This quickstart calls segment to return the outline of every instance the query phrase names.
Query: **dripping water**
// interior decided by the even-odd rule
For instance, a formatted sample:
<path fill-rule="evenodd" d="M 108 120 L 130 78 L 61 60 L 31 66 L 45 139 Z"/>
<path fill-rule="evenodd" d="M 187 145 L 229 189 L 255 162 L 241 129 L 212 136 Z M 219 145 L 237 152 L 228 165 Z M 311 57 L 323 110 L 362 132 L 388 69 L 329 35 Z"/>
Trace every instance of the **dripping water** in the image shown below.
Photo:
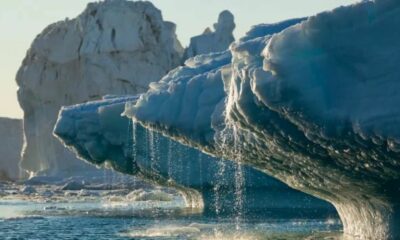
<path fill-rule="evenodd" d="M 182 162 L 184 155 L 182 151 L 177 151 L 176 154 L 176 163 L 177 163 L 175 167 L 177 171 L 177 176 L 183 177 L 181 179 L 182 183 L 184 178 L 183 174 L 184 176 L 183 161 Z"/>
<path fill-rule="evenodd" d="M 167 158 L 167 169 L 169 182 L 172 178 L 172 143 L 173 145 L 172 141 L 168 141 L 168 145 Z"/>
<path fill-rule="evenodd" d="M 194 156 L 192 156 L 187 148 L 183 149 L 182 153 L 184 161 L 181 163 L 184 170 L 185 176 L 186 185 L 188 185 L 190 184 L 191 172 L 190 165 L 187 163 L 190 161 L 195 161 Z"/>
<path fill-rule="evenodd" d="M 127 172 L 132 173 L 135 171 L 134 167 L 136 166 L 137 156 L 137 149 L 136 130 L 136 123 L 132 120 L 129 121 L 128 129 L 127 152 L 128 160 L 126 164 L 128 164 L 126 166 Z"/>
<path fill-rule="evenodd" d="M 146 133 L 147 137 L 148 146 L 147 151 L 149 154 L 150 167 L 151 171 L 153 171 L 155 170 L 156 162 L 156 157 L 157 153 L 155 152 L 156 148 L 155 150 L 154 132 L 146 129 L 147 135 Z"/>
<path fill-rule="evenodd" d="M 132 164 L 133 166 L 137 159 L 137 146 L 136 131 L 136 124 L 133 119 L 131 122 L 130 120 L 130 122 L 132 126 L 132 133 L 130 134 L 132 138 L 132 145 L 131 143 L 132 149 L 131 157 L 132 159 Z"/>
<path fill-rule="evenodd" d="M 148 151 L 150 148 L 148 138 L 149 140 L 149 132 L 147 128 L 146 128 L 143 135 L 143 139 L 141 139 L 145 144 L 145 145 L 142 149 L 142 154 L 145 160 L 146 159 L 150 159 L 151 162 L 151 157 L 149 151 Z"/>
<path fill-rule="evenodd" d="M 215 198 L 214 200 L 215 212 L 218 224 L 219 223 L 220 223 L 222 219 L 223 202 L 222 201 L 224 195 L 225 181 L 226 183 L 225 178 L 228 174 L 226 174 L 226 164 L 225 159 L 220 160 L 222 161 L 218 161 L 217 166 L 217 170 L 215 178 L 214 189 L 214 194 Z M 220 149 L 228 149 L 223 147 L 226 145 L 227 136 L 222 132 L 216 137 L 220 139 L 220 141 L 215 141 L 221 143 Z M 216 226 L 214 229 L 214 236 L 218 238 L 221 234 L 219 229 Z"/>
<path fill-rule="evenodd" d="M 241 228 L 242 223 L 244 219 L 244 207 L 245 195 L 244 189 L 245 179 L 243 167 L 242 163 L 243 161 L 243 155 L 241 151 L 240 144 L 242 144 L 242 140 L 238 134 L 238 130 L 235 124 L 228 120 L 225 127 L 217 136 L 219 144 L 219 149 L 224 152 L 223 156 L 230 156 L 234 162 L 233 176 L 234 178 L 233 186 L 234 200 L 234 208 L 235 228 L 238 232 Z M 217 217 L 221 212 L 222 208 L 221 203 L 221 197 L 223 193 L 222 187 L 225 181 L 224 176 L 231 176 L 230 173 L 226 172 L 225 160 L 219 162 L 218 181 L 216 185 L 215 192 L 216 199 L 215 200 Z M 230 184 L 229 182 L 226 184 Z"/>
<path fill-rule="evenodd" d="M 139 140 L 136 134 L 138 133 L 136 123 L 132 120 L 129 125 L 128 136 L 128 155 L 132 158 L 127 162 L 131 165 L 129 167 L 132 169 L 131 174 L 136 176 L 147 182 L 161 186 L 173 188 L 179 192 L 184 199 L 186 207 L 190 209 L 194 212 L 201 212 L 204 207 L 202 196 L 198 191 L 181 186 L 170 179 L 171 175 L 169 172 L 167 177 L 162 176 L 159 171 L 161 158 L 160 157 L 160 145 L 161 143 L 158 135 L 152 131 L 145 129 L 142 142 Z M 145 157 L 145 160 L 150 161 L 143 167 L 137 160 L 139 153 L 138 146 L 141 142 L 145 144 L 144 148 L 141 148 L 140 155 Z M 172 171 L 172 146 L 168 151 L 171 156 L 167 157 L 169 171 Z"/>
<path fill-rule="evenodd" d="M 230 84 L 229 91 L 229 97 L 226 103 L 225 122 L 225 128 L 221 132 L 223 139 L 221 149 L 223 151 L 228 151 L 228 149 L 231 149 L 231 154 L 225 152 L 224 156 L 231 156 L 232 160 L 234 160 L 235 164 L 234 176 L 235 180 L 235 212 L 236 214 L 235 219 L 236 231 L 240 230 L 244 215 L 244 203 L 245 199 L 244 192 L 245 179 L 243 167 L 242 165 L 243 161 L 243 155 L 241 145 L 245 142 L 241 138 L 238 132 L 238 128 L 230 114 L 236 106 L 235 107 L 235 103 L 240 95 L 237 86 L 235 86 L 235 79 L 231 79 L 232 84 Z"/>
<path fill-rule="evenodd" d="M 203 165 L 202 167 L 203 159 L 203 155 L 200 151 L 197 156 L 198 163 L 199 175 L 199 179 L 200 177 L 199 181 L 201 188 L 202 191 L 204 191 L 204 185 L 203 180 L 204 182 L 203 176 L 204 172 L 203 174 Z"/>
<path fill-rule="evenodd" d="M 243 167 L 242 165 L 243 159 L 242 160 L 243 155 L 241 149 L 239 145 L 240 141 L 238 133 L 237 128 L 234 124 L 232 127 L 234 149 L 235 163 L 235 209 L 236 215 L 235 219 L 236 231 L 240 230 L 241 223 L 243 218 L 244 206 L 244 187 L 245 181 Z"/>
<path fill-rule="evenodd" d="M 128 130 L 128 141 L 127 139 L 128 147 L 127 145 L 128 153 L 128 160 L 127 162 L 129 169 L 127 170 L 133 172 L 133 166 L 136 166 L 137 156 L 137 139 L 136 132 L 137 125 L 136 127 L 136 123 L 133 119 L 129 121 Z M 134 184 L 136 187 L 136 176 L 133 176 Z M 131 211 L 132 217 L 134 214 L 134 210 L 132 207 Z M 132 223 L 133 225 L 134 221 L 132 218 Z"/>
<path fill-rule="evenodd" d="M 216 181 L 214 186 L 215 204 L 214 202 L 215 208 L 215 212 L 217 216 L 217 219 L 219 219 L 221 212 L 222 208 L 222 204 L 221 199 L 222 201 L 223 191 L 222 193 L 224 182 L 225 182 L 224 179 L 226 168 L 225 161 L 219 161 L 217 166 L 218 170 L 215 177 Z"/>
<path fill-rule="evenodd" d="M 150 155 L 150 167 L 152 171 L 154 171 L 159 172 L 160 170 L 160 144 L 159 135 L 154 133 L 153 131 L 147 130 L 145 131 L 148 131 L 147 137 L 148 135 L 148 143 L 149 141 L 148 147 L 149 147 L 148 151 Z"/>

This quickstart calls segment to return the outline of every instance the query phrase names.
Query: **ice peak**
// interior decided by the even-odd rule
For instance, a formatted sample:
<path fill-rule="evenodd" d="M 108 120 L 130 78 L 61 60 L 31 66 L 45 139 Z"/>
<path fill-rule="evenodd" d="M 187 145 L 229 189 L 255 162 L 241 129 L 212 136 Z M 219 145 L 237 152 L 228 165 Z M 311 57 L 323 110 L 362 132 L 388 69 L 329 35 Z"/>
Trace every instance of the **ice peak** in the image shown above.
<path fill-rule="evenodd" d="M 186 50 L 184 55 L 183 60 L 186 60 L 197 55 L 206 54 L 214 52 L 219 52 L 228 49 L 229 45 L 235 40 L 233 35 L 233 31 L 235 27 L 234 17 L 232 13 L 227 10 L 220 12 L 217 23 L 216 22 L 213 26 L 216 31 L 212 31 L 210 28 L 206 28 L 204 32 L 200 35 L 192 37 L 190 41 L 190 44 Z"/>
<path fill-rule="evenodd" d="M 214 28 L 217 33 L 232 33 L 235 27 L 234 16 L 230 11 L 226 10 L 225 10 L 220 13 L 218 18 L 218 22 L 214 24 Z"/>
<path fill-rule="evenodd" d="M 65 169 L 75 169 L 74 164 L 80 166 L 81 161 L 74 161 L 75 157 L 65 150 L 52 135 L 52 127 L 55 123 L 59 109 L 63 106 L 99 99 L 102 95 L 111 94 L 116 95 L 141 93 L 147 89 L 150 82 L 157 81 L 170 70 L 178 66 L 181 62 L 183 50 L 175 34 L 175 24 L 163 20 L 160 10 L 154 7 L 151 2 L 116 0 L 109 0 L 88 4 L 86 9 L 78 16 L 72 19 L 58 22 L 50 25 L 36 37 L 17 75 L 17 82 L 19 86 L 18 96 L 20 104 L 24 112 L 24 129 L 26 142 L 23 154 L 22 167 L 33 172 L 50 169 L 56 172 Z"/>

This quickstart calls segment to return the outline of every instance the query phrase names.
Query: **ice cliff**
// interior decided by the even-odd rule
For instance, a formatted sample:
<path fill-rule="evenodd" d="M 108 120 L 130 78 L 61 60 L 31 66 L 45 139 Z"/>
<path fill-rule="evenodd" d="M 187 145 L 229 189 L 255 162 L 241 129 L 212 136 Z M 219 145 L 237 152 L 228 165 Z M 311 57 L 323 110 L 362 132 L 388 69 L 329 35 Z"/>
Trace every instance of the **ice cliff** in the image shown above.
<path fill-rule="evenodd" d="M 50 25 L 39 34 L 33 42 L 17 74 L 18 94 L 19 102 L 24 112 L 24 129 L 25 141 L 21 166 L 27 171 L 36 173 L 42 171 L 48 174 L 72 173 L 85 167 L 53 137 L 52 132 L 59 110 L 61 106 L 84 102 L 98 99 L 107 94 L 137 94 L 146 90 L 149 83 L 158 80 L 170 70 L 180 64 L 183 50 L 175 34 L 175 27 L 173 23 L 164 21 L 159 10 L 148 2 L 135 2 L 119 0 L 101 2 L 88 4 L 87 8 L 77 17 L 71 20 L 67 19 Z"/>
<path fill-rule="evenodd" d="M 1 138 L 0 151 L 0 180 L 17 180 L 25 176 L 20 171 L 19 166 L 21 149 L 22 149 L 23 140 L 22 121 L 18 119 L 0 118 L 0 134 Z"/>
<path fill-rule="evenodd" d="M 190 39 L 190 44 L 185 50 L 184 56 L 184 60 L 193 57 L 197 55 L 215 52 L 225 51 L 234 40 L 233 31 L 235 27 L 234 18 L 233 14 L 227 10 L 221 12 L 218 18 L 218 22 L 214 24 L 214 31 L 212 31 L 208 28 L 206 28 L 202 35 L 195 36 Z"/>
<path fill-rule="evenodd" d="M 400 2 L 396 0 L 362 1 L 364 2 L 317 15 L 271 36 L 266 29 L 254 29 L 246 36 L 231 46 L 229 52 L 210 55 L 189 60 L 184 67 L 172 71 L 135 102 L 127 106 L 125 114 L 146 127 L 163 133 L 183 143 L 198 148 L 215 156 L 242 162 L 253 166 L 295 188 L 331 202 L 338 211 L 344 226 L 344 234 L 353 239 L 400 239 L 400 135 L 399 120 L 400 58 Z M 233 58 L 232 62 L 224 60 L 230 53 Z"/>

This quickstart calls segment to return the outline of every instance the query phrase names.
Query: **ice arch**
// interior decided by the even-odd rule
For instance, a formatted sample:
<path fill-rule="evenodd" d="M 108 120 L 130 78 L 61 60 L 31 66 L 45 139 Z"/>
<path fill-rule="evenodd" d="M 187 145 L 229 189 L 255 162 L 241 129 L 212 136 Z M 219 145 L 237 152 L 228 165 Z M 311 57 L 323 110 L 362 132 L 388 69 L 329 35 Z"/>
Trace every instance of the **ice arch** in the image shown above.
<path fill-rule="evenodd" d="M 64 145 L 73 151 L 80 158 L 91 164 L 111 168 L 119 172 L 136 176 L 146 181 L 157 184 L 174 188 L 181 192 L 187 203 L 187 207 L 205 212 L 205 214 L 235 214 L 240 210 L 242 215 L 260 214 L 260 209 L 268 209 L 270 213 L 279 214 L 279 218 L 306 217 L 315 217 L 315 211 L 324 216 L 335 214 L 334 209 L 328 204 L 312 197 L 291 189 L 285 185 L 247 166 L 242 166 L 239 170 L 237 165 L 230 161 L 221 161 L 173 141 L 155 132 L 148 131 L 140 125 L 133 125 L 129 119 L 121 115 L 125 108 L 125 104 L 137 101 L 138 96 L 107 96 L 104 100 L 97 101 L 62 108 L 54 132 Z M 282 213 L 277 210 L 283 208 L 293 210 Z"/>

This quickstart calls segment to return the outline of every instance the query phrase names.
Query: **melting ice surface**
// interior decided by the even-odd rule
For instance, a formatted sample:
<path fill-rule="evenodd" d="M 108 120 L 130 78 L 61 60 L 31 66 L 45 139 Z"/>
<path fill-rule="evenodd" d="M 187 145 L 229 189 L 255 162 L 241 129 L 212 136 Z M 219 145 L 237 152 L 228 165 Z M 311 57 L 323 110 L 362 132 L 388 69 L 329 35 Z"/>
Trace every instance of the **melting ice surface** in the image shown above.
<path fill-rule="evenodd" d="M 125 113 L 146 127 L 218 157 L 243 161 L 283 181 L 292 187 L 329 201 L 335 206 L 343 222 L 345 234 L 355 239 L 400 239 L 400 157 L 399 98 L 400 31 L 400 1 L 396 0 L 361 1 L 354 5 L 319 14 L 273 35 L 262 31 L 254 31 L 231 46 L 228 54 L 233 55 L 230 64 L 219 64 L 224 53 L 217 53 L 188 60 L 185 66 L 172 71 L 160 81 L 151 85 L 151 89 L 136 102 L 127 107 Z M 176 106 L 172 110 L 165 106 Z M 260 32 L 264 35 L 252 36 Z"/>
<path fill-rule="evenodd" d="M 286 236 L 288 232 L 293 232 L 293 240 L 309 235 L 311 231 L 338 230 L 340 226 L 335 214 L 314 199 L 301 196 L 264 175 L 250 170 L 240 162 L 239 156 L 236 163 L 214 159 L 188 148 L 172 146 L 174 143 L 154 132 L 145 130 L 142 126 L 119 116 L 127 102 L 135 102 L 137 97 L 121 97 L 109 96 L 104 100 L 63 108 L 54 132 L 63 142 L 83 159 L 97 165 L 107 164 L 117 171 L 155 180 L 159 184 L 168 185 L 169 181 L 165 181 L 165 176 L 183 185 L 195 188 L 207 198 L 207 184 L 212 178 L 216 183 L 214 188 L 215 194 L 214 204 L 216 216 L 210 215 L 208 211 L 203 215 L 182 216 L 164 221 L 159 217 L 157 223 L 146 224 L 142 227 L 135 226 L 122 232 L 119 236 L 123 237 L 144 238 L 222 239 L 226 238 L 247 239 L 274 239 L 274 233 L 290 240 L 291 236 Z M 229 51 L 195 57 L 185 63 L 193 69 L 183 68 L 188 76 L 228 65 L 233 57 Z M 255 36 L 277 32 L 303 19 L 297 19 L 273 25 L 262 25 L 248 33 Z M 206 75 L 192 82 L 191 89 L 203 89 L 214 81 L 208 81 Z M 224 96 L 223 90 L 205 95 L 209 102 Z M 229 144 L 236 135 L 227 133 L 221 135 L 222 142 Z M 234 194 L 227 197 L 226 182 L 234 186 Z M 201 133 L 205 125 L 201 121 L 196 123 L 197 131 L 192 134 Z M 248 188 L 258 188 L 256 196 L 248 196 Z M 257 214 L 247 214 L 250 209 L 256 210 Z M 234 150 L 236 155 L 241 156 L 239 148 Z M 173 103 L 165 108 L 175 110 Z M 203 167 L 207 171 L 204 175 L 199 170 Z M 223 89 L 223 83 L 219 82 L 219 90 Z M 231 198 L 228 204 L 223 202 Z M 235 213 L 226 215 L 226 211 Z M 202 115 L 208 115 L 205 110 Z M 191 174 L 181 174 L 186 171 Z M 264 205 L 257 206 L 262 201 Z M 157 178 L 154 174 L 161 174 Z M 204 164 L 198 164 L 198 160 Z M 250 197 L 257 200 L 249 200 Z M 160 217 L 159 213 L 154 216 Z"/>
<path fill-rule="evenodd" d="M 121 118 L 120 114 L 126 102 L 136 101 L 137 97 L 122 97 L 108 96 L 103 100 L 64 108 L 60 115 L 59 123 L 56 127 L 55 132 L 64 143 L 78 153 L 80 157 L 94 164 L 103 165 L 105 161 L 114 169 L 120 172 L 138 176 L 153 180 L 158 184 L 176 187 L 178 185 L 170 185 L 169 181 L 165 182 L 163 178 L 168 177 L 173 181 L 198 190 L 204 199 L 207 208 L 203 214 L 187 215 L 197 209 L 182 209 L 173 211 L 173 216 L 169 220 L 158 211 L 151 216 L 152 211 L 147 211 L 148 217 L 156 221 L 142 227 L 135 226 L 121 233 L 123 237 L 143 238 L 148 237 L 159 239 L 167 238 L 172 239 L 180 238 L 185 239 L 219 239 L 230 238 L 235 234 L 240 234 L 242 239 L 250 239 L 274 232 L 296 231 L 306 234 L 310 232 L 312 228 L 323 230 L 338 230 L 340 225 L 333 208 L 325 203 L 292 190 L 280 183 L 262 174 L 248 168 L 225 161 L 218 161 L 198 152 L 171 141 L 155 132 L 148 131 L 125 118 Z M 162 174 L 155 178 L 149 171 Z M 189 190 L 178 187 L 179 192 Z M 99 146 L 110 151 L 100 151 Z M 186 204 L 180 200 L 181 208 Z M 219 182 L 213 188 L 213 182 Z M 142 222 L 141 218 L 134 221 Z M 246 176 L 245 187 L 243 181 Z M 177 218 L 175 214 L 181 216 Z"/>
<path fill-rule="evenodd" d="M 399 50 L 400 2 L 396 0 L 377 0 L 373 1 L 363 1 L 358 4 L 319 14 L 276 34 L 266 31 L 271 26 L 259 26 L 230 47 L 229 51 L 198 56 L 187 61 L 184 66 L 171 71 L 160 82 L 151 84 L 149 91 L 126 108 L 125 114 L 147 128 L 160 132 L 180 142 L 200 149 L 215 156 L 249 164 L 285 182 L 292 187 L 329 201 L 337 208 L 342 221 L 345 234 L 355 239 L 400 239 L 400 166 L 399 95 Z M 185 225 L 192 234 L 197 231 L 190 225 Z"/>
<path fill-rule="evenodd" d="M 102 166 L 106 165 L 119 172 L 136 176 L 161 185 L 177 188 L 185 197 L 189 206 L 194 207 L 205 207 L 205 211 L 226 212 L 237 212 L 237 220 L 239 224 L 242 212 L 259 212 L 259 209 L 272 208 L 278 208 L 286 204 L 294 208 L 320 208 L 333 211 L 332 207 L 326 203 L 291 189 L 278 181 L 248 167 L 228 161 L 221 161 L 206 155 L 194 149 L 189 148 L 168 139 L 157 133 L 150 131 L 120 115 L 123 111 L 126 102 L 136 101 L 138 97 L 122 97 L 108 96 L 103 100 L 63 108 L 60 114 L 58 123 L 55 129 L 55 133 L 63 142 L 81 158 L 95 165 Z"/>

